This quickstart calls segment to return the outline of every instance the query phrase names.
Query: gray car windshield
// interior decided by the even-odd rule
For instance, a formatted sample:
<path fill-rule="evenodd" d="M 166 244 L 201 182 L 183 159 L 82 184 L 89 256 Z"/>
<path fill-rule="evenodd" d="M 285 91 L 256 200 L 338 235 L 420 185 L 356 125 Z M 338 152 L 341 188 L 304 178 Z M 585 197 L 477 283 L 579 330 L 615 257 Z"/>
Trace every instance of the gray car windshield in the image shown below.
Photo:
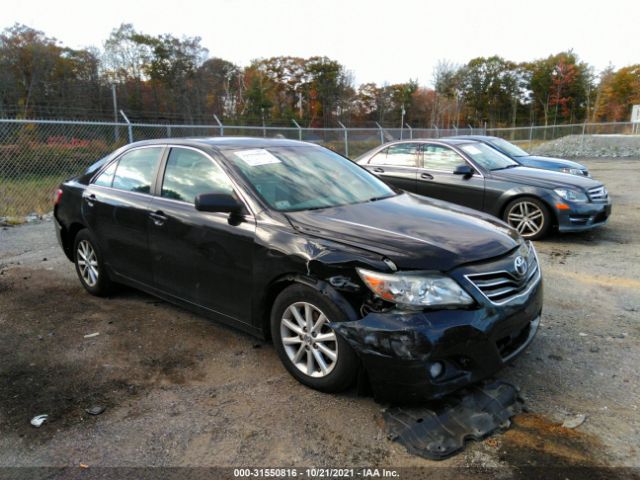
<path fill-rule="evenodd" d="M 505 152 L 510 156 L 517 157 L 528 156 L 529 154 L 525 151 L 519 147 L 505 140 L 500 138 L 492 139 L 491 138 L 490 143 Z"/>
<path fill-rule="evenodd" d="M 281 211 L 295 211 L 325 208 L 377 200 L 396 195 L 392 189 L 376 177 L 352 162 L 328 150 L 311 146 L 297 146 L 257 148 L 225 152 L 227 156 L 260 196 L 271 208 Z"/>
<path fill-rule="evenodd" d="M 460 146 L 460 148 L 474 161 L 486 170 L 499 170 L 509 168 L 517 167 L 519 164 L 486 144 L 480 143 L 471 143 Z"/>

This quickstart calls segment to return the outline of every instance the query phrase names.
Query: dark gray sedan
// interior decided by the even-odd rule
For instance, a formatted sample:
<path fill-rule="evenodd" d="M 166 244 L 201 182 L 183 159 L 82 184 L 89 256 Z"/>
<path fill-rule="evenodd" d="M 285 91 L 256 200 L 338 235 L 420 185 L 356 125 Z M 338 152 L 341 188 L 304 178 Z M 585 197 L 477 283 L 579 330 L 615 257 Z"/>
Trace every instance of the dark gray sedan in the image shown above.
<path fill-rule="evenodd" d="M 501 138 L 493 136 L 475 135 L 467 135 L 463 136 L 449 137 L 453 139 L 462 139 L 473 140 L 487 144 L 507 156 L 521 165 L 526 167 L 550 170 L 577 175 L 591 177 L 587 167 L 577 162 L 568 160 L 542 156 L 532 155 L 521 148 Z"/>
<path fill-rule="evenodd" d="M 442 139 L 438 140 L 416 140 L 395 142 L 378 147 L 360 156 L 356 162 L 396 187 L 423 195 L 459 204 L 497 216 L 516 229 L 526 239 L 538 239 L 544 237 L 553 227 L 562 232 L 587 230 L 605 224 L 611 212 L 611 202 L 606 188 L 602 183 L 588 177 L 525 167 L 484 143 L 467 139 Z"/>

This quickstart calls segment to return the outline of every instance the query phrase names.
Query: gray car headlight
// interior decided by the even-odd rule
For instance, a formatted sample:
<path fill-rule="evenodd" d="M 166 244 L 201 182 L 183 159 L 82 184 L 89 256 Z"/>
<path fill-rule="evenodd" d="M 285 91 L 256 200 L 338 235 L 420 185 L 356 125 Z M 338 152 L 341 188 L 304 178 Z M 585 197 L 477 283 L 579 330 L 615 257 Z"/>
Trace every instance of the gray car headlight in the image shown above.
<path fill-rule="evenodd" d="M 588 202 L 588 198 L 586 194 L 577 190 L 569 189 L 558 188 L 553 191 L 562 198 L 567 201 L 578 202 Z"/>
<path fill-rule="evenodd" d="M 561 169 L 563 173 L 567 173 L 577 175 L 584 176 L 584 174 L 582 170 L 580 169 L 565 167 Z"/>
<path fill-rule="evenodd" d="M 435 306 L 459 306 L 472 304 L 473 300 L 456 281 L 449 277 L 438 273 L 398 273 L 388 274 L 357 268 L 357 272 L 367 287 L 377 296 L 384 300 L 404 306 L 420 307 Z"/>

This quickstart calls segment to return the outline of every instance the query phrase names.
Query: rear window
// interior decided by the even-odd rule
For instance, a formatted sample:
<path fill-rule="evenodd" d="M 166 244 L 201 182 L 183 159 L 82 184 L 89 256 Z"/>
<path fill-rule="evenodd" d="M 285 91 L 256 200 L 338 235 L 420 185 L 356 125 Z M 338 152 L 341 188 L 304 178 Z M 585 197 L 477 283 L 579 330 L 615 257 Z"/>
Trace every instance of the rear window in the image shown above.
<path fill-rule="evenodd" d="M 112 188 L 140 193 L 150 193 L 153 180 L 154 180 L 162 151 L 162 147 L 151 147 L 149 148 L 140 148 L 126 153 L 118 160 L 116 169 L 112 184 Z"/>

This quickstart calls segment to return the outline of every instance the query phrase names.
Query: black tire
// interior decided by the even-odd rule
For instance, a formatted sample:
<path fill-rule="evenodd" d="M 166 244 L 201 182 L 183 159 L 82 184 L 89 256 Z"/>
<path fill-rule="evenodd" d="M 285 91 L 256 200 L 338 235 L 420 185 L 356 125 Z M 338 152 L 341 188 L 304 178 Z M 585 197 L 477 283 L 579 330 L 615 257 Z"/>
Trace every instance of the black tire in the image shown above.
<path fill-rule="evenodd" d="M 510 202 L 504 210 L 503 216 L 503 220 L 518 231 L 526 240 L 537 240 L 546 236 L 549 232 L 552 226 L 553 218 L 547 205 L 540 200 L 534 197 L 526 196 L 528 197 L 520 197 Z M 523 214 L 525 210 L 533 212 L 540 212 L 540 216 L 535 218 L 532 216 L 530 221 L 534 222 L 540 219 L 542 223 L 534 228 L 528 226 L 524 226 L 516 219 L 516 215 Z"/>
<path fill-rule="evenodd" d="M 314 374 L 325 376 L 317 377 L 303 373 L 290 357 L 283 343 L 282 333 L 284 317 L 288 315 L 290 307 L 303 302 L 312 305 L 331 322 L 347 321 L 345 314 L 325 296 L 308 286 L 296 284 L 288 287 L 279 294 L 274 303 L 271 313 L 271 333 L 275 349 L 282 362 L 291 375 L 301 383 L 314 389 L 324 392 L 337 392 L 345 390 L 353 384 L 358 370 L 359 362 L 357 355 L 346 341 L 326 326 L 322 330 L 325 336 L 333 334 L 336 342 L 330 341 L 323 343 L 323 347 L 335 348 L 337 357 L 333 362 L 331 370 L 325 375 L 318 368 Z M 302 342 L 300 346 L 308 351 L 302 354 L 314 357 L 317 353 L 321 353 L 321 357 L 330 361 L 316 346 L 306 345 Z M 289 351 L 299 348 L 295 345 L 288 345 Z"/>
<path fill-rule="evenodd" d="M 97 296 L 106 296 L 113 292 L 113 283 L 109 277 L 105 267 L 102 255 L 95 239 L 88 229 L 82 229 L 76 235 L 74 242 L 73 257 L 76 270 L 79 279 L 83 287 L 91 294 Z M 95 283 L 92 283 L 93 276 L 89 276 L 85 275 L 83 261 L 86 266 L 86 260 L 82 258 L 84 254 L 87 245 L 91 248 L 95 256 L 95 265 L 92 265 L 97 273 L 95 279 Z"/>

